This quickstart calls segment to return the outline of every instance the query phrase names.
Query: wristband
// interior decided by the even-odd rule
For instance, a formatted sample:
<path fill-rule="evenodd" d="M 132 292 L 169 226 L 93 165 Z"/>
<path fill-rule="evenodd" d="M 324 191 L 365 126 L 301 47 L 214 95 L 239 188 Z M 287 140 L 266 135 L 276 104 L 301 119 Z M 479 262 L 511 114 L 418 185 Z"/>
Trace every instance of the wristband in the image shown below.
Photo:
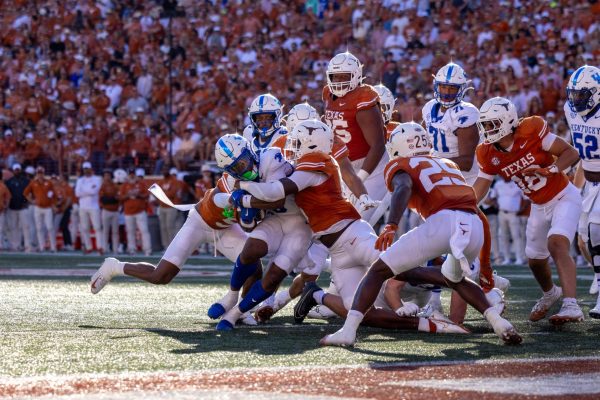
<path fill-rule="evenodd" d="M 552 164 L 552 165 L 548 167 L 548 171 L 552 173 L 558 173 L 559 171 L 559 169 L 557 165 L 556 164 Z"/>
<path fill-rule="evenodd" d="M 370 174 L 363 169 L 360 169 L 357 174 L 357 175 L 363 182 L 368 178 Z"/>
<path fill-rule="evenodd" d="M 252 196 L 250 195 L 244 195 L 242 198 L 242 203 L 243 207 L 248 208 L 252 208 L 251 203 Z"/>

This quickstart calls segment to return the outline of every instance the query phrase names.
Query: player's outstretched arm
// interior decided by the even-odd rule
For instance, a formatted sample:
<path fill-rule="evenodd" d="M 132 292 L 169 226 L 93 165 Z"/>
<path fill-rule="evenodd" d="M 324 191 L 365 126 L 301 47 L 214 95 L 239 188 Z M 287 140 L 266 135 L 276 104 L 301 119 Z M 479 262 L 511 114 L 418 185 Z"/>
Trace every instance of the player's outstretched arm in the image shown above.
<path fill-rule="evenodd" d="M 486 177 L 482 177 L 480 174 L 477 178 L 473 185 L 473 187 L 478 203 L 483 199 L 484 199 L 488 192 L 493 182 L 493 180 Z"/>
<path fill-rule="evenodd" d="M 379 163 L 385 151 L 385 128 L 383 123 L 383 119 L 380 108 L 377 104 L 373 107 L 363 110 L 357 112 L 356 119 L 363 133 L 364 137 L 370 148 L 366 156 L 361 168 L 367 175 L 372 173 Z"/>
<path fill-rule="evenodd" d="M 341 176 L 343 181 L 348 187 L 352 193 L 356 198 L 360 198 L 360 196 L 367 193 L 366 187 L 364 186 L 363 182 L 360 178 L 356 173 L 348 157 L 345 157 L 337 160 L 338 164 L 339 164 Z"/>
<path fill-rule="evenodd" d="M 460 171 L 470 171 L 473 166 L 475 151 L 479 141 L 479 134 L 476 124 L 470 125 L 472 126 L 457 129 L 455 133 L 456 133 L 458 140 L 458 144 L 459 156 L 451 158 L 459 167 Z"/>

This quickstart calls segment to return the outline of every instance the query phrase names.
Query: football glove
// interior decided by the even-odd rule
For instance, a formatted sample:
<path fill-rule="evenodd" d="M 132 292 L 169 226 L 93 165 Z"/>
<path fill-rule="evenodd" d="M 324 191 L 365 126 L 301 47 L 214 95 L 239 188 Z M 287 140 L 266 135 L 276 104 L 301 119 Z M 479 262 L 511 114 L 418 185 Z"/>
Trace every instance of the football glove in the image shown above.
<path fill-rule="evenodd" d="M 248 194 L 248 192 L 244 190 L 240 189 L 236 189 L 238 190 L 233 191 L 230 196 L 230 201 L 233 205 L 235 208 L 240 209 L 238 208 L 243 208 L 243 202 L 242 204 L 243 196 Z"/>
<path fill-rule="evenodd" d="M 371 199 L 368 194 L 363 194 L 359 197 L 358 202 L 358 206 L 359 210 L 358 210 L 361 214 L 367 210 L 376 207 L 380 204 L 380 202 L 375 200 Z"/>
<path fill-rule="evenodd" d="M 241 222 L 246 225 L 250 225 L 254 223 L 255 220 L 259 214 L 259 209 L 255 208 L 250 208 L 240 207 L 238 208 L 239 212 L 239 217 Z"/>
<path fill-rule="evenodd" d="M 398 226 L 392 223 L 388 223 L 384 228 L 382 232 L 379 236 L 375 244 L 375 248 L 380 251 L 385 251 L 394 241 L 396 233 Z"/>
<path fill-rule="evenodd" d="M 523 171 L 522 174 L 525 176 L 533 176 L 537 175 L 541 176 L 546 177 L 552 176 L 551 175 L 559 172 L 559 170 L 557 166 L 553 164 L 551 166 L 543 168 L 530 168 Z"/>
<path fill-rule="evenodd" d="M 419 311 L 419 307 L 416 303 L 406 301 L 402 301 L 403 305 L 396 310 L 395 311 L 396 314 L 401 317 L 414 316 L 416 316 Z"/>

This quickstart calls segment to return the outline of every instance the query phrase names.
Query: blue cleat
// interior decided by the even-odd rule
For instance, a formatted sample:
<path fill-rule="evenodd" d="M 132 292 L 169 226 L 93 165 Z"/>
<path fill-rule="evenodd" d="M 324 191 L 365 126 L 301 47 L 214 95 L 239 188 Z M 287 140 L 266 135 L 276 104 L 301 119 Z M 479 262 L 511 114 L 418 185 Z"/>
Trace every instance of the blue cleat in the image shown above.
<path fill-rule="evenodd" d="M 218 331 L 230 331 L 234 329 L 234 326 L 228 321 L 223 319 L 217 324 L 216 329 Z"/>
<path fill-rule="evenodd" d="M 207 314 L 209 318 L 213 319 L 217 319 L 221 317 L 226 311 L 224 307 L 219 303 L 213 303 L 208 310 Z"/>

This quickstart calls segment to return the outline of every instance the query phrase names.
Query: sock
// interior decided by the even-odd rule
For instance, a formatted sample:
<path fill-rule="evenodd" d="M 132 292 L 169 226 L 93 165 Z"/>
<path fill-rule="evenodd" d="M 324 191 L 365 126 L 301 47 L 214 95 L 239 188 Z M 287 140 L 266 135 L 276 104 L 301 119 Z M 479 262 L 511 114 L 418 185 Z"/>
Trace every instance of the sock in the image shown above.
<path fill-rule="evenodd" d="M 577 300 L 575 298 L 565 297 L 563 299 L 563 304 L 577 304 Z"/>
<path fill-rule="evenodd" d="M 264 300 L 268 298 L 273 292 L 268 292 L 263 289 L 262 284 L 262 280 L 258 280 L 260 281 L 255 282 L 247 294 L 242 300 L 239 305 L 239 308 L 243 313 L 250 310 L 260 303 Z"/>
<path fill-rule="evenodd" d="M 117 264 L 117 265 L 113 272 L 116 275 L 122 276 L 126 274 L 124 272 L 125 262 L 119 261 Z"/>
<path fill-rule="evenodd" d="M 275 299 L 275 307 L 279 309 L 283 308 L 283 307 L 291 301 L 290 292 L 289 294 L 289 289 L 285 289 L 285 290 L 280 291 L 276 294 Z"/>
<path fill-rule="evenodd" d="M 549 290 L 550 291 L 544 292 L 544 296 L 552 296 L 550 295 L 554 294 L 555 290 L 557 289 L 556 285 L 552 285 L 554 286 Z"/>
<path fill-rule="evenodd" d="M 600 288 L 600 272 L 596 272 L 595 275 L 595 279 L 599 286 Z"/>
<path fill-rule="evenodd" d="M 347 315 L 343 328 L 343 329 L 347 330 L 351 330 L 355 332 L 362 321 L 364 317 L 364 314 L 356 310 L 350 310 Z"/>
<path fill-rule="evenodd" d="M 325 295 L 325 292 L 322 290 L 320 290 L 313 293 L 313 298 L 319 305 L 323 305 L 323 299 Z"/>
<path fill-rule="evenodd" d="M 239 297 L 239 291 L 237 291 L 229 290 L 225 296 L 219 301 L 226 309 L 230 309 L 237 304 Z"/>
<path fill-rule="evenodd" d="M 425 332 L 435 332 L 436 327 L 434 323 L 433 323 L 428 319 L 419 317 L 418 327 L 418 331 Z"/>
<path fill-rule="evenodd" d="M 489 323 L 493 326 L 498 320 L 502 318 L 498 312 L 494 307 L 489 307 L 488 309 L 484 311 L 483 315 Z"/>
<path fill-rule="evenodd" d="M 441 302 L 441 289 L 439 286 L 435 286 L 431 291 L 431 296 L 429 302 Z"/>
<path fill-rule="evenodd" d="M 239 255 L 236 261 L 231 275 L 230 284 L 232 290 L 239 290 L 250 276 L 252 276 L 258 267 L 259 263 L 243 264 L 240 260 Z"/>

